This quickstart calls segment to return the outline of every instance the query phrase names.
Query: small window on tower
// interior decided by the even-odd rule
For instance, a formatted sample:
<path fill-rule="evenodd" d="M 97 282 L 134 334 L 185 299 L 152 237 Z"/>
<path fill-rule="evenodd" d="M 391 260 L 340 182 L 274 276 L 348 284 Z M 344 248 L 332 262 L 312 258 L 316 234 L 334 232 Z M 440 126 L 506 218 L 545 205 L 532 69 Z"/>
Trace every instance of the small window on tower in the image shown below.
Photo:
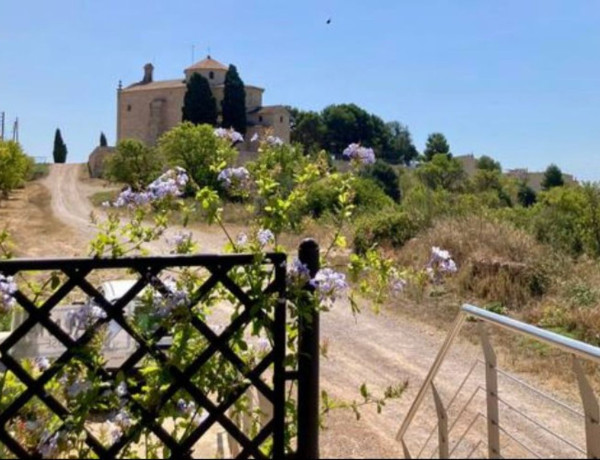
<path fill-rule="evenodd" d="M 132 106 L 131 105 L 127 105 L 127 111 L 130 112 L 132 108 Z"/>
<path fill-rule="evenodd" d="M 280 123 L 283 123 L 283 116 L 280 116 Z"/>
<path fill-rule="evenodd" d="M 263 122 L 263 117 L 261 116 L 259 116 L 259 122 Z"/>
<path fill-rule="evenodd" d="M 214 79 L 214 72 L 212 71 L 209 72 L 209 77 L 210 79 Z"/>

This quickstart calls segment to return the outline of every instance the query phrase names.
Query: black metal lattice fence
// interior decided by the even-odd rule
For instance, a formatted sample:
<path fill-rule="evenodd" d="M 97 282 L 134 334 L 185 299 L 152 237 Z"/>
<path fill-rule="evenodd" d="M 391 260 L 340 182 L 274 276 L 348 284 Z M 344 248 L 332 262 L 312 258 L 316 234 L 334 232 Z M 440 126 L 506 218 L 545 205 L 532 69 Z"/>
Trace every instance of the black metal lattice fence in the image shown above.
<path fill-rule="evenodd" d="M 60 273 L 61 283 L 46 300 L 35 303 L 19 289 L 13 296 L 26 314 L 0 345 L 0 362 L 20 383 L 23 390 L 10 401 L 0 401 L 0 442 L 6 451 L 19 458 L 40 456 L 39 449 L 23 445 L 14 428 L 14 421 L 22 409 L 34 399 L 44 404 L 58 420 L 60 426 L 53 431 L 68 430 L 71 410 L 67 403 L 47 388 L 50 381 L 54 381 L 71 361 L 78 360 L 108 388 L 115 388 L 117 376 L 136 376 L 138 388 L 144 385 L 144 376 L 137 371 L 144 360 L 150 359 L 171 377 L 159 391 L 159 398 L 148 405 L 132 396 L 126 396 L 128 406 L 136 415 L 136 422 L 110 443 L 102 442 L 97 432 L 88 425 L 83 426 L 84 442 L 92 456 L 103 458 L 116 458 L 138 441 L 142 432 L 149 433 L 164 446 L 163 453 L 170 457 L 193 457 L 196 444 L 215 424 L 219 424 L 230 438 L 239 445 L 238 458 L 264 458 L 269 451 L 273 458 L 284 458 L 286 439 L 286 399 L 290 381 L 298 380 L 299 431 L 297 435 L 298 455 L 308 452 L 316 456 L 318 439 L 318 415 L 315 411 L 318 400 L 318 357 L 309 355 L 318 350 L 318 329 L 309 331 L 300 344 L 300 369 L 286 369 L 286 254 L 270 253 L 260 264 L 271 272 L 260 293 L 245 291 L 236 283 L 230 272 L 257 265 L 255 255 L 208 255 L 107 259 L 20 260 L 0 261 L 0 273 L 10 276 L 32 271 Z M 126 313 L 128 305 L 146 289 L 151 288 L 166 297 L 171 294 L 160 274 L 175 268 L 201 268 L 208 273 L 203 281 L 190 295 L 186 305 L 191 310 L 208 299 L 216 289 L 223 289 L 239 309 L 228 324 L 217 333 L 200 314 L 192 314 L 187 318 L 208 346 L 198 350 L 184 367 L 172 362 L 163 341 L 170 335 L 167 327 L 159 326 L 148 336 L 140 333 Z M 110 323 L 115 324 L 135 342 L 132 350 L 115 369 L 82 360 L 81 350 L 95 339 L 97 332 Z M 51 313 L 75 289 L 83 291 L 104 313 L 76 338 L 52 318 Z M 14 350 L 22 340 L 36 328 L 41 328 L 61 345 L 63 352 L 35 378 Z M 159 422 L 161 412 L 183 390 L 205 414 L 205 418 L 182 436 L 175 436 Z M 217 354 L 242 378 L 217 402 L 200 386 L 194 383 L 194 375 Z M 243 430 L 230 416 L 232 407 L 252 386 L 272 407 L 272 417 L 254 433 Z M 232 338 L 244 332 L 258 317 L 270 337 L 271 348 L 250 367 L 232 346 Z M 117 269 L 133 272 L 137 279 L 127 291 L 116 300 L 110 301 L 87 278 L 93 273 Z M 309 244 L 308 261 L 314 272 L 318 267 L 318 246 Z M 265 442 L 270 442 L 270 449 L 264 450 Z"/>

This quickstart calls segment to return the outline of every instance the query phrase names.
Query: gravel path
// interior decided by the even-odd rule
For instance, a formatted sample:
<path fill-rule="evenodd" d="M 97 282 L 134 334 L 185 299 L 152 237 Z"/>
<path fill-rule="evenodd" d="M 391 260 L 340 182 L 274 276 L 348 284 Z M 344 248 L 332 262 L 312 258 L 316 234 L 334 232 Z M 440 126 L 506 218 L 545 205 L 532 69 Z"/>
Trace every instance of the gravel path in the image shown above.
<path fill-rule="evenodd" d="M 351 411 L 337 411 L 326 420 L 328 429 L 321 434 L 321 453 L 323 457 L 384 457 L 397 458 L 403 456 L 401 446 L 393 439 L 397 430 L 444 339 L 445 334 L 402 313 L 401 304 L 397 303 L 378 315 L 371 313 L 367 306 L 358 318 L 353 317 L 348 306 L 341 304 L 322 317 L 322 338 L 329 341 L 329 358 L 322 360 L 321 374 L 322 386 L 333 397 L 348 399 L 358 398 L 358 388 L 365 380 L 374 393 L 380 393 L 386 386 L 408 380 L 409 388 L 400 400 L 389 403 L 380 416 L 366 408 L 360 421 L 354 421 Z M 52 194 L 51 206 L 56 217 L 77 231 L 82 240 L 94 236 L 94 228 L 89 222 L 89 215 L 94 209 L 87 197 L 99 189 L 97 182 L 82 179 L 82 165 L 52 165 L 50 174 L 43 182 Z M 565 438 L 584 446 L 582 421 L 507 380 L 500 379 L 500 396 L 513 406 L 558 431 Z M 501 406 L 501 419 L 513 437 L 542 455 L 550 457 L 573 456 L 575 451 L 563 442 L 550 437 L 505 406 Z M 436 381 L 441 397 L 447 404 L 477 358 L 481 358 L 480 348 L 461 338 L 454 346 Z M 435 411 L 431 400 L 427 400 L 409 433 L 409 448 L 415 456 L 435 423 Z M 485 420 L 481 417 L 455 451 L 455 455 L 467 455 L 474 447 L 476 456 L 488 455 L 485 442 L 477 447 L 480 440 L 485 440 Z M 455 442 L 478 412 L 485 414 L 485 400 L 480 391 L 452 431 L 451 439 Z M 451 420 L 478 385 L 484 385 L 483 367 L 478 365 L 450 412 Z M 202 252 L 219 251 L 225 239 L 216 232 L 194 230 L 194 236 L 202 244 Z M 528 456 L 527 451 L 503 434 L 503 456 L 508 457 Z M 151 248 L 159 253 L 165 248 L 157 245 Z M 432 450 L 426 450 L 423 455 L 430 455 Z"/>

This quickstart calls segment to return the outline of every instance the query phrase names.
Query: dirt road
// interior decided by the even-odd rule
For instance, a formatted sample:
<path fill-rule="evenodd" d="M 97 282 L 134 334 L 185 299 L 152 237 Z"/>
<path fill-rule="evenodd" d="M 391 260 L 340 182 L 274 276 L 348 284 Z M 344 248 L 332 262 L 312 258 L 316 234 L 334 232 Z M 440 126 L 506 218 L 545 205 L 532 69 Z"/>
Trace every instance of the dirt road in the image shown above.
<path fill-rule="evenodd" d="M 321 436 L 321 453 L 323 457 L 403 457 L 402 447 L 393 438 L 419 388 L 444 339 L 445 334 L 402 313 L 402 305 L 399 301 L 377 316 L 367 309 L 357 319 L 352 316 L 348 305 L 340 304 L 322 317 L 322 338 L 329 341 L 329 358 L 323 360 L 321 373 L 322 387 L 334 397 L 346 399 L 359 399 L 358 389 L 361 383 L 368 382 L 370 390 L 379 395 L 386 386 L 409 380 L 409 388 L 401 400 L 389 403 L 380 416 L 372 409 L 365 409 L 361 421 L 355 421 L 351 412 L 346 410 L 333 413 L 325 422 L 329 428 Z M 102 186 L 97 182 L 82 178 L 81 165 L 52 165 L 50 176 L 43 182 L 52 194 L 51 206 L 55 217 L 71 228 L 83 239 L 94 235 L 94 228 L 89 223 L 89 216 L 93 208 L 87 197 Z M 584 446 L 582 421 L 505 379 L 500 379 L 500 394 L 504 401 L 555 430 L 568 440 Z M 559 442 L 540 429 L 516 416 L 515 411 L 501 406 L 501 417 L 517 442 L 502 434 L 505 457 L 529 455 L 519 442 L 544 456 L 573 456 L 576 452 L 564 442 Z M 480 348 L 465 340 L 458 340 L 441 371 L 435 383 L 443 400 L 447 404 L 476 359 L 481 357 Z M 415 456 L 435 423 L 435 411 L 429 399 L 411 430 L 408 445 Z M 455 451 L 455 455 L 468 455 L 473 448 L 474 455 L 487 455 L 486 445 L 477 443 L 484 438 L 485 420 L 480 418 Z M 485 400 L 480 391 L 451 433 L 455 443 L 477 412 L 485 413 Z M 450 412 L 451 418 L 476 388 L 484 383 L 482 366 L 478 365 Z M 225 239 L 216 233 L 196 228 L 193 236 L 201 242 L 203 251 L 218 251 Z M 152 249 L 162 253 L 163 248 L 158 245 Z M 525 380 L 531 380 L 526 376 L 519 376 Z M 432 453 L 427 449 L 423 455 Z"/>

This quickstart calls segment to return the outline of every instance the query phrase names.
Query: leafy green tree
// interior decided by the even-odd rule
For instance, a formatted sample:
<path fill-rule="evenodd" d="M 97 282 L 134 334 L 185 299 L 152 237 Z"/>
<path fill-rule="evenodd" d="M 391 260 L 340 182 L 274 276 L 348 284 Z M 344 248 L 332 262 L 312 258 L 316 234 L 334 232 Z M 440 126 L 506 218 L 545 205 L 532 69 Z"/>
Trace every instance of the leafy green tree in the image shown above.
<path fill-rule="evenodd" d="M 435 155 L 439 154 L 443 154 L 451 157 L 450 147 L 445 137 L 442 133 L 433 133 L 428 136 L 425 149 L 423 152 L 424 159 L 427 161 L 431 161 Z"/>
<path fill-rule="evenodd" d="M 395 121 L 386 124 L 389 134 L 390 141 L 388 149 L 382 153 L 381 158 L 386 161 L 393 164 L 409 164 L 418 157 L 419 153 L 413 143 L 410 132 L 407 126 Z"/>
<path fill-rule="evenodd" d="M 100 144 L 99 142 L 100 147 L 107 147 L 108 144 L 107 141 L 105 134 L 102 132 L 101 131 L 100 140 Z"/>
<path fill-rule="evenodd" d="M 501 164 L 497 161 L 490 157 L 485 155 L 484 155 L 478 159 L 477 164 L 477 169 L 491 171 L 497 171 L 502 172 Z"/>
<path fill-rule="evenodd" d="M 562 186 L 564 185 L 564 180 L 562 172 L 559 167 L 552 163 L 545 171 L 543 180 L 541 185 L 544 190 L 549 190 L 550 188 Z"/>
<path fill-rule="evenodd" d="M 381 118 L 371 114 L 354 104 L 341 104 L 339 105 L 330 105 L 323 110 L 321 115 L 326 131 L 323 147 L 332 153 L 339 155 L 350 143 L 358 142 L 366 146 L 374 148 L 377 155 L 389 148 L 390 137 L 389 132 Z"/>
<path fill-rule="evenodd" d="M 67 149 L 66 145 L 63 140 L 60 130 L 57 128 L 55 133 L 53 153 L 53 158 L 55 163 L 65 163 L 67 155 Z"/>
<path fill-rule="evenodd" d="M 164 161 L 160 153 L 155 149 L 147 146 L 140 141 L 132 139 L 123 139 L 117 145 L 116 152 L 107 159 L 104 174 L 106 178 L 112 181 L 124 183 L 128 185 L 135 191 L 141 190 L 152 181 L 159 176 L 164 167 Z"/>
<path fill-rule="evenodd" d="M 320 149 L 324 144 L 326 133 L 326 127 L 320 114 L 312 111 L 303 111 L 292 108 L 290 112 L 292 116 L 292 122 L 290 136 L 292 142 L 297 142 L 303 145 L 305 153 L 313 152 Z"/>
<path fill-rule="evenodd" d="M 247 126 L 246 109 L 246 96 L 244 84 L 239 75 L 235 66 L 231 64 L 225 76 L 224 89 L 224 94 L 222 104 L 222 126 L 226 128 L 231 128 L 245 135 Z"/>
<path fill-rule="evenodd" d="M 456 191 L 462 186 L 465 176 L 462 164 L 457 160 L 446 154 L 441 153 L 434 155 L 430 161 L 422 164 L 416 171 L 418 176 L 425 185 L 432 189 L 444 189 L 452 191 Z"/>
<path fill-rule="evenodd" d="M 525 183 L 521 183 L 518 190 L 517 197 L 518 202 L 524 207 L 529 207 L 534 205 L 537 200 L 537 196 L 534 190 L 529 186 Z"/>
<path fill-rule="evenodd" d="M 27 178 L 33 166 L 33 162 L 31 158 L 26 155 L 19 144 L 13 141 L 0 141 L 0 192 L 4 198 L 8 198 L 10 192 L 14 189 L 22 184 Z"/>
<path fill-rule="evenodd" d="M 217 117 L 218 115 L 216 101 L 211 91 L 208 80 L 198 73 L 194 73 L 188 81 L 182 109 L 182 120 L 191 122 L 196 125 L 203 124 L 209 124 L 213 126 L 217 125 Z"/>
<path fill-rule="evenodd" d="M 188 173 L 191 179 L 200 187 L 208 186 L 219 187 L 217 175 L 226 165 L 232 164 L 238 153 L 229 140 L 216 137 L 213 129 L 209 124 L 195 125 L 189 122 L 184 122 L 162 135 L 158 142 L 159 150 L 166 160 L 169 166 L 178 166 L 184 168 Z"/>
<path fill-rule="evenodd" d="M 365 168 L 362 173 L 363 176 L 372 180 L 391 198 L 396 202 L 400 202 L 401 197 L 399 176 L 395 169 L 385 162 L 378 159 L 374 164 Z"/>

